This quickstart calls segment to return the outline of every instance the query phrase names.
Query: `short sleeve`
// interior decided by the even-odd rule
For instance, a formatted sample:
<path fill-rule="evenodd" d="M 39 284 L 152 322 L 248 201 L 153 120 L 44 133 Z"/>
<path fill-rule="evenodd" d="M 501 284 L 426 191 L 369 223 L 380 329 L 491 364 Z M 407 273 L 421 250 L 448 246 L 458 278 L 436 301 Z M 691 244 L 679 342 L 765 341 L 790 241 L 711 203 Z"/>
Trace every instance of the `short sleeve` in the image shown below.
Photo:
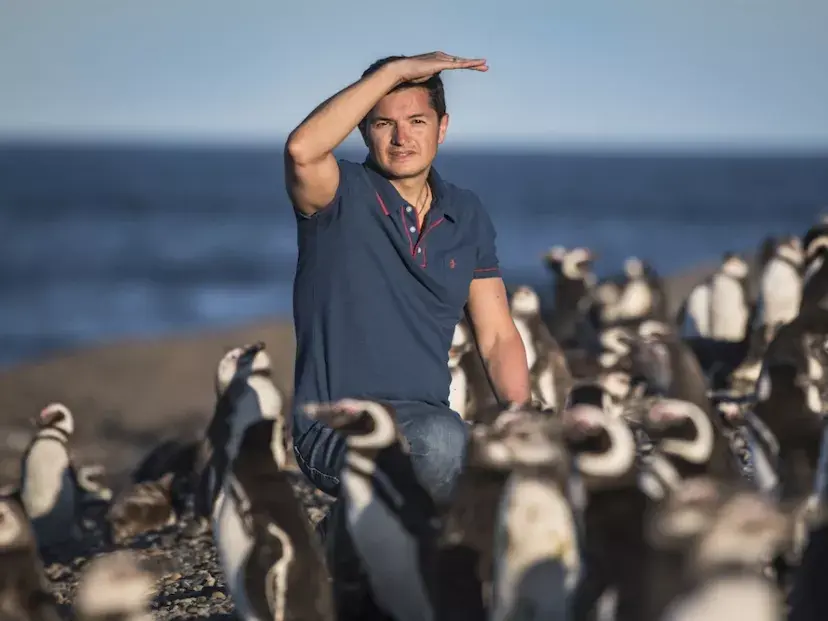
<path fill-rule="evenodd" d="M 300 211 L 294 206 L 294 212 L 299 221 L 315 220 L 332 217 L 341 207 L 343 200 L 346 200 L 350 193 L 350 189 L 353 185 L 356 175 L 360 174 L 362 168 L 361 165 L 340 158 L 337 162 L 339 170 L 339 181 L 335 195 L 331 202 L 323 208 L 310 215 L 304 213 Z"/>
<path fill-rule="evenodd" d="M 474 278 L 489 278 L 501 276 L 496 247 L 496 233 L 494 227 L 490 218 L 484 207 L 481 204 L 478 209 L 477 217 L 478 223 L 478 237 L 476 266 L 474 272 Z"/>

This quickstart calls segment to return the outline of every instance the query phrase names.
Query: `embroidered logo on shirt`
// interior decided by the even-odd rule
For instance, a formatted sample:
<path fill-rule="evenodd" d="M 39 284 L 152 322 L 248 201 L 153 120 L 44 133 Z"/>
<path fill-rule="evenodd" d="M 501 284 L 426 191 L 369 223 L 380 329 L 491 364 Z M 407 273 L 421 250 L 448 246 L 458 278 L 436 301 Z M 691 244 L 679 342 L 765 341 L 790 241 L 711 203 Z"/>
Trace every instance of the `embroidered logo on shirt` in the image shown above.
<path fill-rule="evenodd" d="M 450 269 L 454 269 L 456 265 L 456 263 L 454 259 L 450 259 L 449 264 Z"/>

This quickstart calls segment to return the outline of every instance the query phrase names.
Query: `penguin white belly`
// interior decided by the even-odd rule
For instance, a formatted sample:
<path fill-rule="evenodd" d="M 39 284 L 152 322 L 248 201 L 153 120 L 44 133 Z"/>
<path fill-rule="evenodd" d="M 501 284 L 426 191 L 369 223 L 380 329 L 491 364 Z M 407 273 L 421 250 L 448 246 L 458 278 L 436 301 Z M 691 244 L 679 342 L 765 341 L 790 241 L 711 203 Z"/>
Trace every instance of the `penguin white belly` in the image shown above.
<path fill-rule="evenodd" d="M 213 535 L 223 573 L 238 617 L 245 621 L 268 621 L 258 619 L 252 609 L 246 594 L 244 580 L 245 565 L 253 547 L 254 542 L 245 530 L 239 508 L 234 495 L 227 493 L 223 485 L 215 502 L 213 514 Z"/>
<path fill-rule="evenodd" d="M 729 621 L 740 618 L 755 621 L 780 621 L 783 617 L 780 598 L 766 579 L 752 576 L 719 579 L 704 585 L 695 592 L 671 605 L 662 618 L 662 621 Z"/>
<path fill-rule="evenodd" d="M 456 412 L 465 420 L 468 413 L 466 412 L 468 401 L 468 383 L 465 371 L 460 366 L 456 366 L 451 369 L 451 379 L 449 399 L 449 407 Z"/>
<path fill-rule="evenodd" d="M 802 279 L 793 266 L 786 262 L 776 259 L 770 262 L 763 273 L 761 285 L 761 299 L 763 319 L 763 324 L 771 326 L 792 321 L 798 315 L 802 294 Z"/>
<path fill-rule="evenodd" d="M 30 519 L 46 518 L 57 521 L 74 519 L 76 491 L 71 474 L 69 457 L 65 446 L 61 443 L 51 440 L 41 440 L 35 442 L 27 456 L 22 479 L 21 500 Z"/>
<path fill-rule="evenodd" d="M 624 288 L 622 295 L 616 304 L 616 315 L 622 319 L 638 319 L 647 315 L 652 308 L 653 302 L 653 296 L 649 285 L 644 279 L 637 279 L 628 282 Z"/>
<path fill-rule="evenodd" d="M 557 404 L 557 396 L 556 392 L 554 370 L 548 367 L 541 370 L 538 375 L 536 382 L 536 396 L 542 405 L 547 408 L 554 408 Z"/>
<path fill-rule="evenodd" d="M 576 526 L 570 504 L 554 483 L 512 473 L 503 494 L 495 539 L 494 604 L 490 621 L 505 621 L 512 618 L 555 621 L 568 618 L 569 596 L 580 575 L 580 556 Z"/>
<path fill-rule="evenodd" d="M 434 616 L 425 586 L 421 578 L 418 544 L 404 528 L 400 521 L 374 492 L 372 482 L 363 475 L 356 474 L 346 466 L 343 470 L 342 484 L 347 501 L 347 525 L 356 550 L 362 561 L 377 604 L 398 621 L 434 621 Z M 375 465 L 367 459 L 361 467 L 375 469 Z M 355 454 L 349 454 L 347 460 L 360 459 Z M 375 476 L 383 476 L 377 472 Z"/>
<path fill-rule="evenodd" d="M 732 278 L 722 275 L 716 275 L 713 280 L 711 290 L 711 338 L 718 340 L 734 342 L 741 341 L 745 335 L 749 312 L 742 285 Z"/>
<path fill-rule="evenodd" d="M 687 299 L 685 317 L 683 329 L 683 335 L 687 337 L 709 337 L 710 333 L 710 321 L 709 321 L 711 297 L 711 292 L 709 284 L 703 283 L 695 287 L 691 292 Z"/>
<path fill-rule="evenodd" d="M 525 348 L 528 368 L 531 370 L 537 359 L 537 354 L 532 333 L 529 327 L 523 319 L 518 318 L 514 318 L 514 323 L 518 331 Z"/>

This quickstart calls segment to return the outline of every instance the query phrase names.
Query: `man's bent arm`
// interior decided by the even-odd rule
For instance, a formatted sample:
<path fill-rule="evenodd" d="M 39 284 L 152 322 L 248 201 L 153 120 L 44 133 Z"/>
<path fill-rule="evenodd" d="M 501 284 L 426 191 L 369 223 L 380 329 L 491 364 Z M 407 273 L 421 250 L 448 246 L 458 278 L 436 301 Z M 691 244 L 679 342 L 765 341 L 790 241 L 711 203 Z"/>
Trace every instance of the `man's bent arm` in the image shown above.
<path fill-rule="evenodd" d="M 468 301 L 468 309 L 482 357 L 488 369 L 491 378 L 500 399 L 509 403 L 525 404 L 529 402 L 531 397 L 530 383 L 525 348 L 510 314 L 506 290 L 502 279 L 498 277 L 474 279 L 471 284 Z"/>
<path fill-rule="evenodd" d="M 339 182 L 339 168 L 333 152 L 382 98 L 400 82 L 400 75 L 391 62 L 370 75 L 347 87 L 317 107 L 290 135 L 285 146 L 285 176 L 288 193 L 295 207 L 304 214 L 311 215 L 331 203 L 335 197 Z"/>

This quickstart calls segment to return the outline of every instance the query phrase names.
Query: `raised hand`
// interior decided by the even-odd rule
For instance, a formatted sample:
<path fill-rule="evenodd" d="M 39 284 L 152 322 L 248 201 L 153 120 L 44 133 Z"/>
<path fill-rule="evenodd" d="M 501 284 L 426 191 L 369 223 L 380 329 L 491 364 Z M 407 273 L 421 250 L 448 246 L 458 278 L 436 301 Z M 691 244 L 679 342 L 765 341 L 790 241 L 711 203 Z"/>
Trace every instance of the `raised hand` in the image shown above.
<path fill-rule="evenodd" d="M 469 69 L 484 72 L 489 69 L 485 59 L 471 59 L 453 56 L 440 51 L 408 57 L 393 62 L 399 73 L 401 81 L 417 83 L 423 82 L 441 71 L 455 69 Z"/>

